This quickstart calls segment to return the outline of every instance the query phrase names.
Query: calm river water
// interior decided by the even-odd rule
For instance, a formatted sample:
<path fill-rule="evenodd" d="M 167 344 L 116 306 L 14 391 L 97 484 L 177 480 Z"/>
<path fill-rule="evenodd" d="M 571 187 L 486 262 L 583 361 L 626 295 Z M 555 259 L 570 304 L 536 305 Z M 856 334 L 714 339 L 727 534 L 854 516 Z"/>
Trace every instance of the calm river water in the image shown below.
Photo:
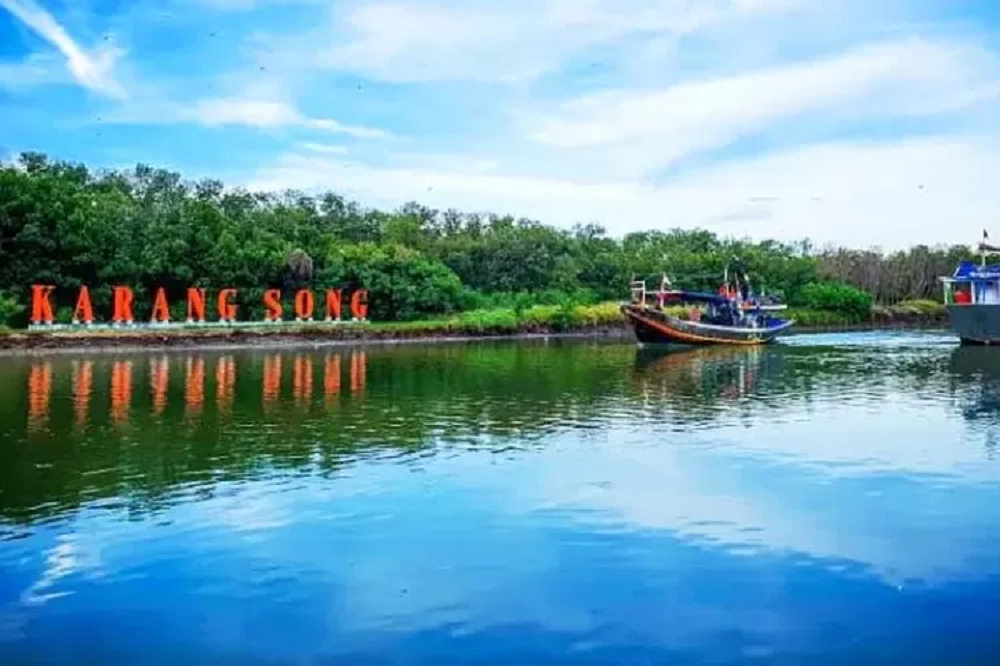
<path fill-rule="evenodd" d="M 360 664 L 998 664 L 1000 659 L 1000 350 L 959 349 L 950 335 L 874 334 L 795 336 L 769 349 L 651 353 L 623 343 L 538 341 L 358 349 L 69 355 L 0 358 L 0 664 Z"/>

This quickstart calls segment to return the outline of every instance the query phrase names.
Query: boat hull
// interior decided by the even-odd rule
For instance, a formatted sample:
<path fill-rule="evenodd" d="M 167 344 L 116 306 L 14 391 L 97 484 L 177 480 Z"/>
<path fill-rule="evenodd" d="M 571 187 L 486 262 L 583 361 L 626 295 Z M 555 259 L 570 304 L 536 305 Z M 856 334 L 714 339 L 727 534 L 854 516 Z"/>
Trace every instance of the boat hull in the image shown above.
<path fill-rule="evenodd" d="M 950 304 L 946 306 L 953 331 L 957 334 L 962 344 L 967 345 L 1000 345 L 1000 304 Z"/>
<path fill-rule="evenodd" d="M 659 311 L 632 305 L 624 305 L 622 309 L 623 314 L 633 330 L 638 341 L 644 344 L 665 344 L 686 346 L 733 345 L 753 346 L 771 343 L 782 333 L 792 326 L 792 321 L 781 321 L 777 325 L 767 328 L 746 328 L 719 326 L 680 319 Z"/>

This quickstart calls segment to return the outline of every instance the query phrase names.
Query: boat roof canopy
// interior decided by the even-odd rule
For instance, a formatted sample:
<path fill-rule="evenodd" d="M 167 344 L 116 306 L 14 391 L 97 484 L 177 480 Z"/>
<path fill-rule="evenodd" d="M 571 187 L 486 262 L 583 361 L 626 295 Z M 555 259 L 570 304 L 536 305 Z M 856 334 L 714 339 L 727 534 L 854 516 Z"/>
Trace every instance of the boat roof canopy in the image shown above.
<path fill-rule="evenodd" d="M 666 301 L 671 301 L 687 303 L 699 303 L 721 305 L 732 305 L 732 301 L 728 298 L 719 294 L 710 292 L 700 292 L 675 289 L 663 292 Z M 760 309 L 770 310 L 785 309 L 787 306 L 769 297 L 762 297 L 758 298 L 754 298 L 752 302 Z"/>
<path fill-rule="evenodd" d="M 971 281 L 982 280 L 995 280 L 1000 279 L 1000 265 L 978 265 L 969 260 L 962 260 L 951 277 L 951 280 Z"/>
<path fill-rule="evenodd" d="M 674 290 L 665 292 L 666 299 L 672 299 L 690 303 L 704 303 L 723 304 L 728 303 L 728 299 L 717 294 L 708 292 L 697 292 L 681 290 Z"/>

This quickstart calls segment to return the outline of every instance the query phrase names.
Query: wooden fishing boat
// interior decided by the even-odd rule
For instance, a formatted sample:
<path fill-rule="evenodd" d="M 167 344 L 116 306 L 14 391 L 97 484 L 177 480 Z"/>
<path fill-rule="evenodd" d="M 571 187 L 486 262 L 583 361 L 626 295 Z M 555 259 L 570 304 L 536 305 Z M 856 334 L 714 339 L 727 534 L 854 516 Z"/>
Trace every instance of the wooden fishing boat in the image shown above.
<path fill-rule="evenodd" d="M 755 297 L 750 288 L 749 278 L 744 271 L 731 272 L 728 267 L 718 294 L 669 288 L 669 281 L 664 276 L 659 290 L 650 294 L 646 289 L 645 281 L 632 281 L 632 301 L 621 305 L 621 310 L 640 344 L 667 344 L 689 346 L 718 345 L 758 345 L 770 343 L 794 325 L 794 321 L 775 317 L 772 313 L 785 309 L 785 305 L 770 299 Z M 693 306 L 682 315 L 678 306 Z"/>

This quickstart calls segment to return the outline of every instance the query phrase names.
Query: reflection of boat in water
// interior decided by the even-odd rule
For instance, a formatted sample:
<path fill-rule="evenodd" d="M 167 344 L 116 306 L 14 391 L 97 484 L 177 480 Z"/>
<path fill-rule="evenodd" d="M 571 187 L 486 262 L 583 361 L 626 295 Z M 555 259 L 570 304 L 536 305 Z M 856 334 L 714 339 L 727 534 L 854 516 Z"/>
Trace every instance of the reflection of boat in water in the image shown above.
<path fill-rule="evenodd" d="M 949 369 L 952 379 L 960 385 L 958 388 L 969 391 L 963 402 L 963 414 L 967 419 L 974 420 L 989 418 L 1000 421 L 1000 358 L 995 351 L 981 346 L 962 346 L 955 349 L 950 358 Z"/>
<path fill-rule="evenodd" d="M 953 351 L 950 359 L 949 368 L 953 389 L 953 394 L 958 401 L 958 407 L 962 416 L 979 437 L 983 437 L 983 444 L 989 457 L 994 458 L 1000 450 L 1000 389 L 1000 357 L 995 350 L 982 346 L 960 346 Z"/>
<path fill-rule="evenodd" d="M 715 347 L 669 352 L 662 348 L 651 347 L 637 349 L 634 370 L 640 387 L 644 390 L 662 391 L 677 396 L 687 395 L 701 400 L 714 398 L 733 399 L 745 397 L 755 389 L 770 360 L 776 360 L 779 355 L 754 347 Z"/>
<path fill-rule="evenodd" d="M 994 351 L 978 347 L 957 347 L 951 354 L 949 365 L 949 369 L 952 375 L 968 382 L 979 383 L 995 383 L 1000 384 L 1000 356 Z"/>
<path fill-rule="evenodd" d="M 669 344 L 687 346 L 726 345 L 754 346 L 769 343 L 793 325 L 793 321 L 774 317 L 771 313 L 787 308 L 784 304 L 752 294 L 748 275 L 740 263 L 735 261 L 727 270 L 718 293 L 710 293 L 668 288 L 669 284 L 665 276 L 658 291 L 652 294 L 656 301 L 649 303 L 645 280 L 632 282 L 632 300 L 620 307 L 627 321 L 633 328 L 638 341 L 643 344 Z M 681 312 L 684 306 L 693 306 L 685 314 Z M 667 310 L 675 305 L 674 312 Z"/>

